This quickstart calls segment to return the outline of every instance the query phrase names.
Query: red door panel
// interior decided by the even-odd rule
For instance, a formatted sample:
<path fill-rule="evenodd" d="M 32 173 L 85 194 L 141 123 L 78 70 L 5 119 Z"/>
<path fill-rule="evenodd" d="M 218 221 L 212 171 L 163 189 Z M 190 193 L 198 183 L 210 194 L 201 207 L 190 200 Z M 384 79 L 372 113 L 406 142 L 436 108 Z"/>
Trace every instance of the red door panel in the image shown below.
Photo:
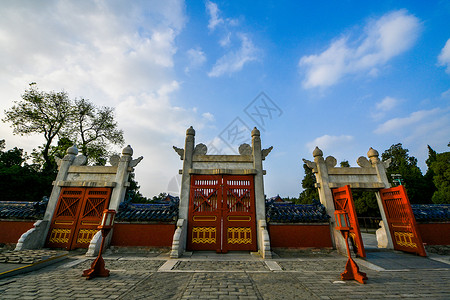
<path fill-rule="evenodd" d="M 426 256 L 426 254 L 421 237 L 418 231 L 414 215 L 408 198 L 404 186 L 400 186 L 380 190 L 380 195 L 387 220 L 389 229 L 394 245 L 394 249 L 403 251 L 416 253 L 422 256 Z"/>
<path fill-rule="evenodd" d="M 68 251 L 76 248 L 87 248 L 93 236 L 98 230 L 97 228 L 100 223 L 104 209 L 108 207 L 111 192 L 111 188 L 89 188 L 67 187 L 62 188 L 55 212 L 52 220 L 47 238 L 46 246 L 53 248 L 66 248 Z"/>
<path fill-rule="evenodd" d="M 192 175 L 191 182 L 188 227 L 188 235 L 187 248 L 191 250 L 214 250 L 218 252 L 226 252 L 232 250 L 245 250 L 256 251 L 257 247 L 256 242 L 256 230 L 254 190 L 253 176 Z"/>
<path fill-rule="evenodd" d="M 340 188 L 332 189 L 333 196 L 335 208 L 337 210 L 345 211 L 348 215 L 351 228 L 350 232 L 350 236 L 354 242 L 357 251 L 357 255 L 361 257 L 366 257 L 366 255 L 361 235 L 355 207 L 351 192 L 349 184 L 345 186 Z"/>

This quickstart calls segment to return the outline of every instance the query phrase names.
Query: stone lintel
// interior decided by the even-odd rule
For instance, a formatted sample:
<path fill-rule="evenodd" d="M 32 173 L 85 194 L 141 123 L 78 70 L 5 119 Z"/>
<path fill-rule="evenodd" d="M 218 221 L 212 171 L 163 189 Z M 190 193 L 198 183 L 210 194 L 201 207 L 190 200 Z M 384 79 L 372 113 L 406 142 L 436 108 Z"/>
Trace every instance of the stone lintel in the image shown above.
<path fill-rule="evenodd" d="M 339 168 L 328 168 L 328 174 L 331 175 L 377 175 L 377 172 L 375 168 L 369 168 L 349 167 L 341 167 Z"/>
<path fill-rule="evenodd" d="M 241 163 L 239 162 L 253 163 L 253 159 L 252 155 L 194 155 L 192 161 L 195 162 L 226 162 Z"/>
<path fill-rule="evenodd" d="M 342 182 L 338 183 L 329 183 L 329 187 L 331 188 L 335 188 L 342 187 L 346 185 L 350 185 L 351 189 L 352 188 L 359 189 L 357 188 L 366 189 L 378 189 L 385 188 L 385 187 L 384 183 L 378 182 L 366 183 L 368 182 Z"/>
<path fill-rule="evenodd" d="M 117 166 L 70 166 L 68 172 L 69 173 L 81 173 L 100 174 L 116 174 L 117 172 Z"/>
<path fill-rule="evenodd" d="M 57 181 L 52 184 L 56 185 L 55 184 L 60 187 L 116 187 L 116 182 L 95 181 Z"/>
<path fill-rule="evenodd" d="M 191 173 L 191 170 L 193 170 L 192 168 L 190 171 L 189 175 L 190 174 L 204 174 L 202 173 Z M 179 169 L 179 174 L 182 175 L 182 173 L 183 173 L 181 169 Z M 261 171 L 263 172 L 263 175 L 266 175 L 266 170 Z M 255 173 L 246 173 L 243 175 L 252 174 L 257 174 Z M 256 172 L 256 170 L 252 169 L 251 168 L 251 172 Z M 242 174 L 238 174 L 232 173 L 235 175 L 240 175 Z M 197 168 L 196 170 L 198 170 Z"/>
<path fill-rule="evenodd" d="M 218 175 L 222 174 L 237 175 L 244 175 L 255 174 L 257 173 L 256 169 L 189 169 L 189 174 L 210 175 Z"/>

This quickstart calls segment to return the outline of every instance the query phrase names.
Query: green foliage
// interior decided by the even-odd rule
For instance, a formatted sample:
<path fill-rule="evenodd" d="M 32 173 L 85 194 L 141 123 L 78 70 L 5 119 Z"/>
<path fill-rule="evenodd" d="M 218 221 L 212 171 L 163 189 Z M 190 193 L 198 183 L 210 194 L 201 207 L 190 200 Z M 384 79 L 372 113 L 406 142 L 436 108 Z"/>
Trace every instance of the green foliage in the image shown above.
<path fill-rule="evenodd" d="M 411 203 L 431 203 L 431 195 L 427 188 L 427 183 L 419 168 L 417 166 L 417 158 L 408 155 L 409 150 L 403 148 L 401 143 L 393 145 L 381 155 L 383 161 L 391 159 L 391 163 L 387 170 L 387 176 L 392 181 L 391 174 L 399 174 L 402 176 L 409 199 Z"/>
<path fill-rule="evenodd" d="M 340 163 L 340 167 L 350 167 L 350 165 L 348 161 L 346 160 L 345 160 Z"/>
<path fill-rule="evenodd" d="M 443 152 L 445 153 L 440 153 L 436 155 L 436 159 L 431 163 L 430 167 L 434 173 L 433 181 L 437 189 L 434 193 L 432 197 L 433 203 L 446 204 L 450 204 L 450 152 Z"/>
<path fill-rule="evenodd" d="M 42 149 L 42 154 L 44 162 L 43 169 L 50 170 L 55 167 L 49 154 L 49 151 L 53 141 L 61 133 L 64 126 L 66 126 L 71 114 L 71 103 L 66 92 L 44 92 L 40 91 L 36 88 L 35 83 L 32 83 L 22 96 L 22 101 L 14 101 L 15 105 L 5 112 L 5 118 L 1 121 L 13 123 L 12 124 L 14 134 L 26 135 L 39 134 L 43 134 L 45 139 L 45 143 Z"/>
<path fill-rule="evenodd" d="M 55 157 L 63 157 L 67 148 L 74 144 L 78 145 L 81 153 L 88 157 L 88 162 L 97 165 L 105 165 L 108 156 L 114 153 L 108 150 L 108 146 L 113 145 L 121 146 L 124 144 L 123 131 L 117 128 L 117 123 L 114 116 L 114 109 L 110 107 L 97 107 L 87 99 L 71 100 L 66 92 L 44 92 L 37 89 L 36 84 L 32 83 L 22 96 L 21 101 L 15 101 L 15 105 L 5 112 L 6 117 L 2 120 L 12 124 L 14 134 L 26 135 L 37 134 L 43 134 L 46 142 L 33 151 L 32 156 L 34 162 L 42 165 L 44 170 L 51 172 L 56 170 Z M 54 140 L 59 140 L 55 147 Z"/>
<path fill-rule="evenodd" d="M 134 173 L 130 173 L 129 177 L 129 181 L 130 185 L 127 187 L 127 191 L 126 192 L 128 198 L 129 196 L 131 204 L 132 203 L 149 203 L 150 199 L 147 198 L 142 195 L 139 191 L 140 187 L 135 179 L 135 175 Z"/>
<path fill-rule="evenodd" d="M 378 204 L 376 199 L 375 192 L 373 191 L 356 190 L 352 189 L 352 194 L 358 216 L 365 217 L 376 217 L 380 216 Z"/>
<path fill-rule="evenodd" d="M 88 157 L 88 161 L 98 165 L 105 165 L 109 153 L 107 149 L 108 144 L 118 145 L 122 146 L 124 144 L 123 131 L 117 128 L 117 123 L 114 118 L 114 108 L 108 107 L 97 107 L 88 100 L 82 98 L 74 101 L 71 123 L 73 128 L 65 128 L 64 135 L 77 142 L 82 154 Z"/>
<path fill-rule="evenodd" d="M 302 186 L 304 190 L 300 193 L 299 198 L 294 200 L 296 204 L 312 204 L 312 200 L 314 199 L 319 200 L 319 196 L 316 186 L 315 188 L 316 179 L 314 174 L 312 170 L 304 163 L 303 166 L 305 174 L 305 176 L 303 180 L 302 181 Z"/>
<path fill-rule="evenodd" d="M 0 188 L 2 201 L 39 201 L 43 198 L 41 197 L 50 195 L 55 174 L 46 172 L 33 165 L 26 165 L 27 155 L 23 150 L 16 147 L 5 152 L 5 143 L 2 139 L 0 142 Z"/>

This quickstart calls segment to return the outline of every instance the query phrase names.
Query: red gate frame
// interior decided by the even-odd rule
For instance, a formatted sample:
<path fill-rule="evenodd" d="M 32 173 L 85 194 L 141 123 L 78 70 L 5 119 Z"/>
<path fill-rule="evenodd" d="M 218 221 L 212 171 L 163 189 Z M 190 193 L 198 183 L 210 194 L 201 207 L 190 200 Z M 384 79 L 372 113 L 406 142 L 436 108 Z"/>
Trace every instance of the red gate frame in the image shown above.
<path fill-rule="evenodd" d="M 256 221 L 254 193 L 254 179 L 252 175 L 191 175 L 191 181 L 189 207 L 188 232 L 187 249 L 194 250 L 214 250 L 219 253 L 224 253 L 234 250 L 243 250 L 256 251 L 257 247 L 256 240 Z M 229 206 L 227 204 L 229 196 L 237 200 Z M 245 207 L 248 211 L 235 211 L 237 206 Z M 243 187 L 242 183 L 245 181 L 248 184 Z M 205 188 L 206 193 L 198 191 Z M 249 190 L 238 192 L 239 189 Z"/>
<path fill-rule="evenodd" d="M 98 230 L 97 227 L 100 223 L 104 209 L 108 207 L 111 194 L 111 188 L 91 188 L 69 187 L 64 187 L 61 191 L 46 240 L 46 246 L 54 248 L 66 248 L 68 251 L 76 248 L 87 248 L 92 238 Z"/>
<path fill-rule="evenodd" d="M 340 210 L 345 211 L 348 215 L 351 228 L 350 231 L 350 235 L 353 240 L 356 247 L 357 253 L 358 256 L 363 258 L 367 256 L 366 255 L 360 231 L 359 223 L 357 218 L 356 211 L 350 187 L 350 185 L 346 185 L 346 186 L 338 188 L 332 189 L 333 198 L 334 202 L 335 210 Z"/>
<path fill-rule="evenodd" d="M 405 189 L 403 185 L 386 189 L 380 189 L 380 196 L 387 220 L 389 229 L 395 250 L 398 250 L 415 253 L 421 256 L 427 256 L 421 237 L 419 233 L 413 212 Z"/>

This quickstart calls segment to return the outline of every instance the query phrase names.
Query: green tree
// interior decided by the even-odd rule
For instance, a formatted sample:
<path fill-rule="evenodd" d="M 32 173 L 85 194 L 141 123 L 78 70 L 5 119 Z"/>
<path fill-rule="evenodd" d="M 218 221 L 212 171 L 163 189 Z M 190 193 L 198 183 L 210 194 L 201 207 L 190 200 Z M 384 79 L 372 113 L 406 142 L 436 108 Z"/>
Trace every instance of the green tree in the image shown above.
<path fill-rule="evenodd" d="M 129 197 L 131 203 L 149 203 L 150 201 L 151 200 L 147 198 L 142 195 L 139 191 L 140 187 L 138 183 L 135 179 L 135 173 L 130 173 L 129 177 L 129 181 L 130 185 L 127 188 L 127 197 Z"/>
<path fill-rule="evenodd" d="M 405 187 L 407 191 L 408 197 L 411 203 L 431 203 L 431 196 L 427 192 L 427 185 L 423 175 L 417 165 L 417 158 L 408 155 L 409 150 L 403 148 L 401 143 L 393 145 L 382 154 L 382 160 L 392 159 L 390 165 L 387 169 L 387 176 L 392 181 L 391 174 L 401 174 Z"/>
<path fill-rule="evenodd" d="M 316 186 L 315 188 L 316 179 L 314 174 L 312 170 L 304 163 L 303 166 L 305 174 L 305 176 L 303 180 L 302 181 L 302 186 L 304 190 L 300 193 L 298 200 L 295 200 L 296 203 L 303 204 L 311 204 L 313 199 L 319 200 L 319 196 Z"/>
<path fill-rule="evenodd" d="M 436 160 L 432 162 L 430 167 L 434 173 L 433 181 L 437 189 L 434 193 L 432 197 L 433 203 L 442 204 L 450 204 L 450 152 L 446 152 L 442 153 L 436 154 Z"/>
<path fill-rule="evenodd" d="M 348 167 L 346 168 L 350 167 L 350 165 L 348 161 L 346 160 L 345 160 L 340 163 L 340 167 Z"/>
<path fill-rule="evenodd" d="M 121 146 L 124 144 L 123 131 L 119 129 L 115 120 L 114 112 L 114 108 L 108 107 L 98 107 L 88 100 L 82 98 L 74 101 L 72 119 L 72 127 L 66 129 L 65 135 L 71 139 L 76 141 L 83 155 L 87 156 L 89 161 L 101 165 L 105 165 L 108 153 L 107 148 L 109 144 Z"/>
<path fill-rule="evenodd" d="M 71 103 L 66 92 L 43 92 L 38 90 L 33 82 L 22 96 L 22 101 L 14 101 L 15 105 L 5 112 L 5 118 L 1 121 L 13 123 L 12 124 L 14 134 L 26 135 L 30 135 L 38 133 L 43 135 L 45 139 L 45 143 L 42 149 L 42 154 L 44 162 L 43 170 L 50 170 L 56 168 L 49 154 L 52 143 L 62 131 L 63 127 L 66 126 L 71 114 Z"/>
<path fill-rule="evenodd" d="M 43 134 L 45 139 L 44 145 L 38 147 L 32 154 L 33 160 L 42 164 L 44 170 L 55 173 L 56 167 L 54 156 L 64 156 L 66 150 L 72 142 L 77 144 L 83 154 L 88 157 L 88 161 L 97 164 L 104 165 L 109 154 L 108 147 L 112 145 L 124 145 L 123 131 L 117 128 L 117 123 L 114 116 L 114 109 L 109 107 L 97 107 L 87 99 L 70 100 L 66 92 L 43 92 L 38 90 L 35 83 L 32 83 L 22 96 L 21 100 L 15 101 L 15 105 L 5 112 L 4 122 L 11 122 L 15 134 L 27 135 L 36 134 Z M 57 140 L 57 145 L 53 146 Z"/>
<path fill-rule="evenodd" d="M 26 161 L 28 157 L 26 153 L 23 150 L 16 147 L 6 151 L 4 151 L 5 147 L 5 141 L 1 139 L 0 144 L 0 189 L 2 201 L 38 201 L 42 199 L 42 197 L 50 195 L 52 184 L 54 177 L 40 170 L 36 166 L 27 164 Z"/>

